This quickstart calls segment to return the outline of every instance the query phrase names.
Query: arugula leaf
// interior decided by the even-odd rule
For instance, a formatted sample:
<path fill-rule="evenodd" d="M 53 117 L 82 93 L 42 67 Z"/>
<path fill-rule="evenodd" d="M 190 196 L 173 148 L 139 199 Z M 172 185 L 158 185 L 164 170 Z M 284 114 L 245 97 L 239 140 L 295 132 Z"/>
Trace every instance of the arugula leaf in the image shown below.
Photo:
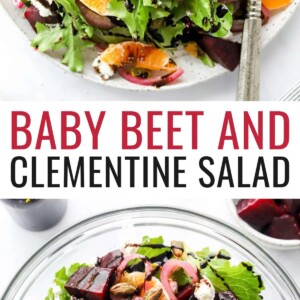
<path fill-rule="evenodd" d="M 37 34 L 31 43 L 33 47 L 37 48 L 39 51 L 44 52 L 49 50 L 54 51 L 63 48 L 65 49 L 62 61 L 65 64 L 74 72 L 82 72 L 84 64 L 82 54 L 83 50 L 92 46 L 94 44 L 86 39 L 93 36 L 94 31 L 93 27 L 89 26 L 86 22 L 74 0 L 55 0 L 59 8 L 62 12 L 63 19 L 62 24 L 58 24 L 54 26 L 48 25 L 44 25 L 40 23 L 36 23 Z"/>
<path fill-rule="evenodd" d="M 86 267 L 87 265 L 86 264 L 74 263 L 68 269 L 65 267 L 62 268 L 56 272 L 55 277 L 53 282 L 60 290 L 58 294 L 60 300 L 69 300 L 70 298 L 69 294 L 68 294 L 64 288 L 65 285 L 69 279 L 76 271 L 82 267 Z M 53 289 L 54 288 L 50 288 L 46 297 L 45 296 L 45 300 L 55 300 L 55 295 Z"/>
<path fill-rule="evenodd" d="M 82 72 L 83 68 L 83 62 L 82 51 L 85 49 L 93 46 L 92 42 L 82 39 L 82 34 L 80 31 L 74 35 L 73 28 L 73 24 L 72 19 L 67 13 L 63 20 L 63 29 L 59 24 L 54 27 L 50 27 L 39 23 L 36 24 L 37 34 L 31 43 L 33 47 L 36 47 L 39 51 L 44 52 L 50 50 L 57 50 L 63 48 L 67 49 L 64 53 L 62 63 L 66 64 L 72 72 Z"/>
<path fill-rule="evenodd" d="M 82 51 L 85 49 L 93 46 L 93 43 L 89 41 L 84 40 L 78 35 L 80 34 L 73 34 L 73 29 L 72 22 L 71 18 L 66 15 L 66 16 L 63 22 L 66 27 L 64 30 L 63 40 L 62 42 L 65 46 L 67 50 L 64 55 L 63 58 L 62 63 L 67 65 L 70 69 L 71 71 L 76 72 L 82 72 L 83 68 L 83 62 Z"/>
<path fill-rule="evenodd" d="M 151 238 L 148 236 L 144 236 L 141 244 L 142 246 L 137 249 L 137 253 L 145 256 L 149 258 L 150 259 L 158 256 L 168 251 L 170 251 L 170 247 L 156 248 L 149 247 L 145 247 L 145 246 L 150 245 L 163 245 L 164 241 L 162 237 L 162 236 Z"/>
<path fill-rule="evenodd" d="M 38 22 L 36 25 L 37 33 L 37 34 L 31 43 L 32 46 L 38 48 L 39 51 L 44 52 L 48 50 L 54 50 L 56 47 L 58 43 L 62 38 L 63 36 L 63 32 L 59 26 L 52 27 L 50 28 Z"/>
<path fill-rule="evenodd" d="M 143 0 L 132 0 L 131 2 L 133 6 L 133 11 L 131 12 L 128 11 L 123 0 L 110 0 L 108 4 L 108 8 L 110 12 L 110 15 L 118 18 L 124 21 L 128 28 L 130 32 L 133 39 L 137 39 L 144 40 L 145 33 L 149 20 L 149 7 L 144 5 L 143 4 Z"/>

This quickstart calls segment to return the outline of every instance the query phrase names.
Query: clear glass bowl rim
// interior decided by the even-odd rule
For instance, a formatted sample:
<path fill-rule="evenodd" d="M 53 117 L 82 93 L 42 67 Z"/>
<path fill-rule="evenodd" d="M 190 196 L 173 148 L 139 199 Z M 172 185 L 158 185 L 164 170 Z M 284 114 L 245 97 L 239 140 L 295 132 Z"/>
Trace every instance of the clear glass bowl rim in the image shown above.
<path fill-rule="evenodd" d="M 250 238 L 244 234 L 238 229 L 226 222 L 217 218 L 182 208 L 163 206 L 148 206 L 135 206 L 117 209 L 104 212 L 88 218 L 74 224 L 60 232 L 43 245 L 40 249 L 35 252 L 19 270 L 11 281 L 0 299 L 3 300 L 13 300 L 14 292 L 20 288 L 24 282 L 23 277 L 30 271 L 35 271 L 30 269 L 35 262 L 39 259 L 43 259 L 43 255 L 47 250 L 58 242 L 62 240 L 64 236 L 67 236 L 78 229 L 95 221 L 108 217 L 112 217 L 118 214 L 124 214 L 134 212 L 159 211 L 178 213 L 182 215 L 195 217 L 209 222 L 218 227 L 223 227 L 228 231 L 240 236 L 258 251 L 254 256 L 259 256 L 264 258 L 271 267 L 279 273 L 289 287 L 300 300 L 300 290 L 293 280 L 280 264 L 273 259 L 265 250 L 258 245 Z M 239 244 L 235 239 L 235 243 Z"/>

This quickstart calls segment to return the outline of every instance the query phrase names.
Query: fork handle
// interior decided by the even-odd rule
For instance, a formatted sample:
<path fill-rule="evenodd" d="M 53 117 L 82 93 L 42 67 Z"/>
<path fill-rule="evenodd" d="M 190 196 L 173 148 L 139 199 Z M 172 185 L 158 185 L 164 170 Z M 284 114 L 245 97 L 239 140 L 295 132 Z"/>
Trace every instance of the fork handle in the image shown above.
<path fill-rule="evenodd" d="M 237 100 L 244 101 L 258 101 L 260 94 L 260 57 L 261 31 L 262 23 L 261 18 L 255 16 L 245 20 L 242 42 L 241 58 L 239 74 L 237 96 Z"/>

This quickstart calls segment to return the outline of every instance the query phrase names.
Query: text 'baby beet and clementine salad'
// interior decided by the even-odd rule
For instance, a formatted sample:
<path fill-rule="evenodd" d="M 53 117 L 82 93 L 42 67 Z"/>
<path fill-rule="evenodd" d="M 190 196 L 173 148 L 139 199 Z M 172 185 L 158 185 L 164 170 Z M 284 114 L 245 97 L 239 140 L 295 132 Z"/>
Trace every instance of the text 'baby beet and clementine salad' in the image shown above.
<path fill-rule="evenodd" d="M 30 23 L 37 34 L 32 41 L 32 46 L 42 52 L 62 50 L 62 63 L 66 65 L 74 72 L 82 72 L 84 64 L 83 53 L 87 48 L 95 47 L 101 53 L 95 59 L 93 66 L 103 80 L 113 78 L 116 72 L 130 82 L 142 85 L 161 86 L 175 81 L 182 75 L 184 70 L 177 66 L 173 54 L 177 49 L 197 58 L 210 68 L 217 63 L 232 71 L 239 65 L 241 45 L 232 39 L 232 35 L 243 30 L 243 26 L 246 15 L 247 0 L 77 0 L 15 0 L 19 8 L 26 4 L 25 17 Z M 277 9 L 289 4 L 290 0 L 264 0 L 265 4 L 262 8 L 262 20 L 265 25 L 269 18 L 269 9 Z"/>
<path fill-rule="evenodd" d="M 254 272 L 253 265 L 248 262 L 242 262 L 236 265 L 232 264 L 230 254 L 226 251 L 211 252 L 209 248 L 205 248 L 200 251 L 191 251 L 186 244 L 180 241 L 172 241 L 170 246 L 165 245 L 162 237 L 150 238 L 146 235 L 140 244 L 126 244 L 124 248 L 110 252 L 97 260 L 95 264 L 91 265 L 75 263 L 67 269 L 64 267 L 55 274 L 54 285 L 49 291 L 45 300 L 54 300 L 58 299 L 71 300 L 262 300 L 261 293 L 264 287 L 261 277 Z"/>

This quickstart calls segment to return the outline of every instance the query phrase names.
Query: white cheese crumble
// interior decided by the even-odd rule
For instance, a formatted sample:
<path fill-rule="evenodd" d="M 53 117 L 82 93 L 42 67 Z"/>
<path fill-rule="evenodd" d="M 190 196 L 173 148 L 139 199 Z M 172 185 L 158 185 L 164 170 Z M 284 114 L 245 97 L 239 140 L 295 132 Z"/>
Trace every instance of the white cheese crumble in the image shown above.
<path fill-rule="evenodd" d="M 103 80 L 107 80 L 115 74 L 113 67 L 106 63 L 101 61 L 99 56 L 94 61 L 92 65 L 97 72 L 98 72 Z"/>
<path fill-rule="evenodd" d="M 194 296 L 199 300 L 214 300 L 215 296 L 215 290 L 211 282 L 208 278 L 203 278 L 199 281 L 201 282 L 197 284 L 195 289 Z"/>
<path fill-rule="evenodd" d="M 37 0 L 31 0 L 31 4 L 38 9 L 39 13 L 41 17 L 48 17 L 52 15 L 52 14 L 51 10 L 45 7 Z"/>

